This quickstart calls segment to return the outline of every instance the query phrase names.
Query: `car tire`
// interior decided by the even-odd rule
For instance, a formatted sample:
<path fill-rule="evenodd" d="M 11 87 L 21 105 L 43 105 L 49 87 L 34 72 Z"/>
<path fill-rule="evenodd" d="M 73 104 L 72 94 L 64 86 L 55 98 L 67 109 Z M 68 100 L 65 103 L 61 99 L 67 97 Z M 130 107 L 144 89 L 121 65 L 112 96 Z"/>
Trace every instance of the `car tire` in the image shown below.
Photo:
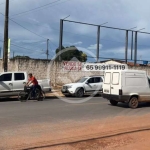
<path fill-rule="evenodd" d="M 63 95 L 66 97 L 70 97 L 72 95 Z"/>
<path fill-rule="evenodd" d="M 77 90 L 75 94 L 76 97 L 80 97 L 79 98 L 84 96 L 84 92 L 83 88 L 81 88 Z"/>
<path fill-rule="evenodd" d="M 134 109 L 138 107 L 139 103 L 138 98 L 134 96 L 135 97 L 131 97 L 131 98 L 128 105 L 129 105 L 130 108 Z"/>
<path fill-rule="evenodd" d="M 118 102 L 114 100 L 110 100 L 111 105 L 116 106 L 117 106 Z"/>

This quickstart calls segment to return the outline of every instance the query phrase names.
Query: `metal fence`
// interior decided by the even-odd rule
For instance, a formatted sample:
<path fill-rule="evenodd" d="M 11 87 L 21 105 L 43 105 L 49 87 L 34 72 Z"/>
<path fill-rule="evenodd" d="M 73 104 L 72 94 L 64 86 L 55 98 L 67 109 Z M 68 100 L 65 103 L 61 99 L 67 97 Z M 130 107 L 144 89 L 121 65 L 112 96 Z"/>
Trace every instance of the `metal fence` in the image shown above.
<path fill-rule="evenodd" d="M 124 58 L 118 58 L 123 60 L 127 63 L 129 61 L 134 61 L 134 65 L 136 65 L 138 61 L 142 61 L 141 56 L 140 59 L 137 57 L 138 52 L 138 48 L 145 47 L 150 48 L 150 45 L 146 45 L 148 44 L 146 42 L 147 40 L 143 43 L 145 43 L 147 44 L 142 45 L 139 43 L 144 40 L 142 39 L 144 38 L 139 38 L 143 36 L 148 36 L 148 38 L 146 38 L 150 40 L 150 33 L 146 32 L 144 32 L 140 31 L 146 28 L 138 29 L 140 30 L 135 30 L 136 27 L 135 27 L 128 29 L 119 28 L 107 26 L 104 26 L 105 23 L 100 25 L 87 23 L 81 22 L 76 21 L 66 20 L 61 19 L 60 22 L 60 28 L 59 45 L 59 52 L 60 50 L 61 52 L 63 43 L 64 35 L 66 28 L 64 31 L 64 22 L 69 23 L 78 24 L 86 26 L 95 27 L 95 28 L 97 31 L 96 38 L 95 38 L 97 42 L 96 51 L 96 61 L 99 62 L 100 58 L 107 59 L 107 57 L 100 57 L 102 53 L 102 52 L 100 49 L 100 44 L 103 43 L 104 39 L 101 38 L 102 32 L 104 32 L 104 30 L 112 30 L 110 33 L 111 35 L 112 31 L 119 32 L 121 33 L 119 34 L 123 37 L 121 42 L 119 40 L 118 42 L 122 43 L 122 45 L 124 48 Z M 59 59 L 60 60 L 61 60 L 60 56 Z M 108 60 L 110 58 L 109 56 Z M 115 42 L 117 42 L 116 40 Z M 138 40 L 139 39 L 139 42 Z M 107 42 L 108 44 L 108 41 Z"/>

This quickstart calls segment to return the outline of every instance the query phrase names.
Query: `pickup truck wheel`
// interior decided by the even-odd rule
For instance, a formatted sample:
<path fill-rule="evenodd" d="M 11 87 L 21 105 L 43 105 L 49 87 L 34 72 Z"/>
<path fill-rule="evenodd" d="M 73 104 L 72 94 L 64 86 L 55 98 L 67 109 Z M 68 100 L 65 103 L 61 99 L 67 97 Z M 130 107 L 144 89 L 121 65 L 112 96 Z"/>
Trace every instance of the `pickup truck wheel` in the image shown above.
<path fill-rule="evenodd" d="M 110 100 L 111 105 L 116 106 L 117 106 L 118 102 L 114 100 Z"/>
<path fill-rule="evenodd" d="M 129 107 L 134 109 L 138 107 L 139 104 L 138 99 L 137 97 L 131 97 L 130 101 L 129 102 Z"/>
<path fill-rule="evenodd" d="M 78 97 L 83 97 L 84 95 L 84 91 L 81 87 L 80 89 L 76 91 L 75 96 Z"/>

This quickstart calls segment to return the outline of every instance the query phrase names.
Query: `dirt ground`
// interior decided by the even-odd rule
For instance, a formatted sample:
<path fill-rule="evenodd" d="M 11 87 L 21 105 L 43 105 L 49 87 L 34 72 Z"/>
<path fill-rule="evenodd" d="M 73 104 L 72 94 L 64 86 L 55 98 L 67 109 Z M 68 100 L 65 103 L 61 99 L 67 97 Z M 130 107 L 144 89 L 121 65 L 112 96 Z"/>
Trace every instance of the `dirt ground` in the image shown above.
<path fill-rule="evenodd" d="M 119 116 L 114 119 L 109 118 L 106 120 L 99 120 L 87 121 L 75 122 L 71 121 L 63 122 L 62 125 L 56 124 L 42 124 L 30 125 L 30 128 L 23 127 L 15 133 L 10 135 L 8 140 L 3 138 L 3 142 L 5 139 L 5 143 L 0 141 L 0 145 L 5 144 L 5 149 L 18 150 L 26 149 L 26 150 L 30 149 L 35 150 L 115 150 L 150 150 L 150 119 L 150 115 L 145 116 L 141 116 L 123 117 Z M 115 135 L 122 133 L 121 135 Z M 66 143 L 68 144 L 60 144 L 62 143 Z M 75 142 L 73 143 L 68 143 L 69 142 Z M 132 132 L 137 131 L 139 132 Z"/>
<path fill-rule="evenodd" d="M 44 148 L 36 149 L 39 150 L 149 150 L 150 148 L 150 131 L 145 131 L 143 132 L 138 132 L 130 134 L 126 134 L 112 137 L 108 138 L 92 140 L 87 141 L 83 142 L 73 143 L 75 144 L 69 144 L 58 146 Z"/>

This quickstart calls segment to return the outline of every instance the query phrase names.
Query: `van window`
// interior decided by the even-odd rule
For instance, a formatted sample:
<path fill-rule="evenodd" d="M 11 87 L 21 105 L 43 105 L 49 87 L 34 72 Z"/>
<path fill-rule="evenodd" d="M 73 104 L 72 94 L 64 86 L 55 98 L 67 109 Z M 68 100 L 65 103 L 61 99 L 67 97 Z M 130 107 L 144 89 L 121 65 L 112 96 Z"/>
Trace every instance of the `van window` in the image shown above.
<path fill-rule="evenodd" d="M 119 83 L 120 74 L 118 72 L 114 72 L 112 75 L 112 84 L 114 85 L 118 85 Z"/>
<path fill-rule="evenodd" d="M 105 84 L 110 84 L 111 74 L 112 73 L 108 72 L 106 74 L 105 72 L 104 83 Z"/>
<path fill-rule="evenodd" d="M 21 80 L 25 80 L 25 78 L 24 73 L 15 73 L 14 75 L 15 81 Z"/>
<path fill-rule="evenodd" d="M 125 80 L 126 87 L 127 86 L 146 86 L 147 84 L 145 78 L 137 77 L 139 78 L 133 77 L 127 77 Z"/>

